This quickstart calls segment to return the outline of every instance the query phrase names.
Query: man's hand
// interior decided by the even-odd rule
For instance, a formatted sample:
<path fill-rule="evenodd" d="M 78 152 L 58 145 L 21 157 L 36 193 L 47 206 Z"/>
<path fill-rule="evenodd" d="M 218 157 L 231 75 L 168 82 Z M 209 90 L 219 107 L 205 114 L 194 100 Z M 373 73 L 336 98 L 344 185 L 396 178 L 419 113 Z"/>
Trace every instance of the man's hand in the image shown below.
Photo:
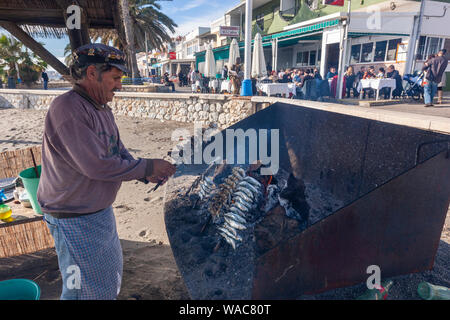
<path fill-rule="evenodd" d="M 145 178 L 152 183 L 156 183 L 161 182 L 161 185 L 165 183 L 171 175 L 172 176 L 176 171 L 176 166 L 167 161 L 160 159 L 153 159 L 153 172 L 152 176 L 149 176 Z"/>

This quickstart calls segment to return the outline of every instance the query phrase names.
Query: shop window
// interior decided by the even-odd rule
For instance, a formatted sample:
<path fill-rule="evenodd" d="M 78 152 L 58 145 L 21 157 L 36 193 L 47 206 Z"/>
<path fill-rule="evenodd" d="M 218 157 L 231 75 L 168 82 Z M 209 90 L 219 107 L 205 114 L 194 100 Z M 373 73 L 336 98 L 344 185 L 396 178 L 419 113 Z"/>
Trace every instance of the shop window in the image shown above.
<path fill-rule="evenodd" d="M 386 59 L 387 61 L 391 61 L 396 60 L 396 57 L 398 45 L 399 44 L 401 43 L 401 38 L 397 38 L 399 39 L 395 39 L 389 40 L 388 46 L 388 50 Z"/>
<path fill-rule="evenodd" d="M 376 42 L 375 46 L 374 61 L 375 62 L 381 61 L 385 61 L 386 53 L 386 49 L 388 41 L 379 41 L 381 42 Z"/>
<path fill-rule="evenodd" d="M 373 54 L 373 43 L 367 43 L 362 45 L 361 56 L 361 60 L 359 61 L 364 63 L 367 62 L 372 62 Z"/>
<path fill-rule="evenodd" d="M 359 63 L 360 61 L 361 48 L 361 44 L 356 44 L 358 45 L 352 45 L 351 50 L 351 57 L 350 64 L 352 64 Z"/>
<path fill-rule="evenodd" d="M 421 60 L 423 60 L 425 55 L 425 54 L 426 36 L 420 36 L 417 51 L 416 59 Z"/>
<path fill-rule="evenodd" d="M 261 30 L 264 30 L 264 14 L 262 13 L 257 15 L 256 16 L 256 23 Z"/>
<path fill-rule="evenodd" d="M 437 54 L 441 48 L 442 40 L 442 38 L 439 38 L 432 37 L 428 38 L 428 46 L 427 44 L 428 50 L 427 55 L 429 55 L 433 54 L 437 55 Z"/>
<path fill-rule="evenodd" d="M 300 0 L 281 0 L 280 5 L 280 15 L 284 20 L 289 21 L 293 19 L 297 14 L 300 8 Z"/>

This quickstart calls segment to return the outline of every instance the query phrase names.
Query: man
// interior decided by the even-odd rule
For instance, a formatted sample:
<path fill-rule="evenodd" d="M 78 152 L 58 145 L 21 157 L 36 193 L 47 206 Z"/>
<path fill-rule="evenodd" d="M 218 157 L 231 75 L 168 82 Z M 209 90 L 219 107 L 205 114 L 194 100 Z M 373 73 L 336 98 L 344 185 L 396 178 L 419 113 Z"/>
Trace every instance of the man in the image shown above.
<path fill-rule="evenodd" d="M 48 88 L 48 84 L 49 78 L 46 72 L 45 71 L 44 69 L 42 72 L 42 75 L 44 90 L 47 90 Z"/>
<path fill-rule="evenodd" d="M 240 57 L 238 57 L 235 64 L 233 64 L 230 70 L 229 75 L 234 91 L 233 90 L 234 95 L 239 95 L 242 82 L 241 65 L 241 61 Z"/>
<path fill-rule="evenodd" d="M 392 95 L 395 99 L 395 97 L 400 97 L 401 94 L 403 90 L 402 79 L 402 78 L 397 70 L 396 71 L 394 65 L 390 65 L 387 69 L 387 75 L 386 73 L 387 78 L 394 79 L 396 82 L 396 88 L 393 90 Z M 391 88 L 386 88 L 385 95 L 385 99 L 387 99 L 390 95 Z"/>
<path fill-rule="evenodd" d="M 173 82 L 171 81 L 170 81 L 169 77 L 169 73 L 166 72 L 164 75 L 163 80 L 164 85 L 167 86 L 171 87 L 172 88 L 172 92 L 176 91 L 175 90 L 175 86 Z"/>
<path fill-rule="evenodd" d="M 223 80 L 227 80 L 228 76 L 228 68 L 226 64 L 223 67 L 221 75 L 221 77 Z"/>
<path fill-rule="evenodd" d="M 329 71 L 326 76 L 327 79 L 330 79 L 337 75 L 336 68 L 334 67 L 330 67 Z"/>
<path fill-rule="evenodd" d="M 376 78 L 375 69 L 375 67 L 374 66 L 370 66 L 363 76 L 363 79 L 369 79 Z M 363 91 L 363 99 L 367 98 L 366 97 L 366 94 L 368 94 L 368 97 L 371 98 L 374 96 L 374 90 L 371 88 L 364 88 Z"/>
<path fill-rule="evenodd" d="M 48 111 L 45 121 L 42 150 L 42 170 L 37 195 L 38 201 L 44 214 L 44 218 L 54 239 L 63 286 L 61 299 L 116 299 L 120 290 L 123 266 L 122 251 L 116 228 L 112 204 L 123 181 L 139 180 L 144 183 L 165 183 L 169 177 L 175 173 L 175 167 L 167 161 L 156 159 L 133 158 L 121 141 L 112 111 L 107 104 L 113 100 L 114 92 L 121 89 L 121 77 L 126 71 L 124 53 L 114 48 L 96 43 L 83 46 L 75 50 L 73 63 L 70 68 L 72 76 L 76 82 L 72 90 L 54 99 Z"/>
<path fill-rule="evenodd" d="M 440 50 L 437 57 L 435 57 L 428 61 L 424 63 L 422 71 L 426 71 L 426 75 L 424 81 L 424 93 L 425 107 L 429 107 L 433 106 L 433 99 L 436 94 L 438 85 L 441 81 L 448 64 L 448 60 L 445 56 L 445 50 Z"/>

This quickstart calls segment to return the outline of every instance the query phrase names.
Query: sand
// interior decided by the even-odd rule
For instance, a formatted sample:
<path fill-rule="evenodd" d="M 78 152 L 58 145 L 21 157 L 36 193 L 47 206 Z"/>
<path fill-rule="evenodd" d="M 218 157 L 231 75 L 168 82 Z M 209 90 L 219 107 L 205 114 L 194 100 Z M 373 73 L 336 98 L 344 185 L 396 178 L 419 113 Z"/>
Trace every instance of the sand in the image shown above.
<path fill-rule="evenodd" d="M 118 299 L 189 299 L 189 295 L 181 277 L 172 254 L 165 226 L 163 212 L 164 186 L 153 193 L 146 193 L 152 185 L 145 185 L 139 182 L 124 182 L 113 205 L 116 217 L 118 231 L 124 253 L 124 271 L 122 289 Z M 132 155 L 136 157 L 163 158 L 172 148 L 171 133 L 178 128 L 186 128 L 193 131 L 193 124 L 117 116 L 116 121 L 120 131 L 121 139 Z M 10 260 L 8 269 L 0 260 L 0 280 L 22 276 L 34 279 L 42 286 L 42 299 L 59 299 L 61 279 L 57 269 L 57 262 L 54 250 L 48 250 L 37 254 Z M 43 130 L 46 111 L 9 109 L 0 109 L 0 151 L 12 150 L 40 144 Z M 421 281 L 429 281 L 436 284 L 450 287 L 450 212 L 447 217 L 433 270 L 394 278 L 395 284 L 388 299 L 419 299 L 416 292 L 417 284 Z M 320 295 L 299 297 L 299 299 L 352 299 L 365 290 L 362 284 L 357 286 L 330 291 Z M 42 255 L 49 259 L 47 264 L 42 264 Z M 186 179 L 193 179 L 193 176 L 186 175 Z"/>

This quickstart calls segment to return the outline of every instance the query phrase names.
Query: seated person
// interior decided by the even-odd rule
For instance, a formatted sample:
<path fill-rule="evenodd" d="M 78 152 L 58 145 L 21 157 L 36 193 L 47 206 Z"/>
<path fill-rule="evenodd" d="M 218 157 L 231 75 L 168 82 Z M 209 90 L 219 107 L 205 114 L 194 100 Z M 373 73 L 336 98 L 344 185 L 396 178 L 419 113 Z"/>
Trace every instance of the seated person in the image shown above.
<path fill-rule="evenodd" d="M 376 78 L 375 70 L 374 66 L 370 66 L 363 76 L 363 79 L 372 79 Z M 363 89 L 363 99 L 365 99 L 367 93 L 369 98 L 373 98 L 374 94 L 374 90 L 370 88 L 367 88 Z"/>
<path fill-rule="evenodd" d="M 169 80 L 169 75 L 167 72 L 164 74 L 163 81 L 164 85 L 167 86 L 172 87 L 172 92 L 176 91 L 175 90 L 175 86 L 173 82 Z"/>
<path fill-rule="evenodd" d="M 396 88 L 393 90 L 392 95 L 394 97 L 400 97 L 402 93 L 403 89 L 402 78 L 399 73 L 395 68 L 393 65 L 390 65 L 387 70 L 387 75 L 386 73 L 387 78 L 394 79 L 396 80 Z M 386 87 L 387 91 L 385 94 L 385 99 L 386 99 L 390 96 L 390 92 L 391 88 L 387 88 Z"/>

